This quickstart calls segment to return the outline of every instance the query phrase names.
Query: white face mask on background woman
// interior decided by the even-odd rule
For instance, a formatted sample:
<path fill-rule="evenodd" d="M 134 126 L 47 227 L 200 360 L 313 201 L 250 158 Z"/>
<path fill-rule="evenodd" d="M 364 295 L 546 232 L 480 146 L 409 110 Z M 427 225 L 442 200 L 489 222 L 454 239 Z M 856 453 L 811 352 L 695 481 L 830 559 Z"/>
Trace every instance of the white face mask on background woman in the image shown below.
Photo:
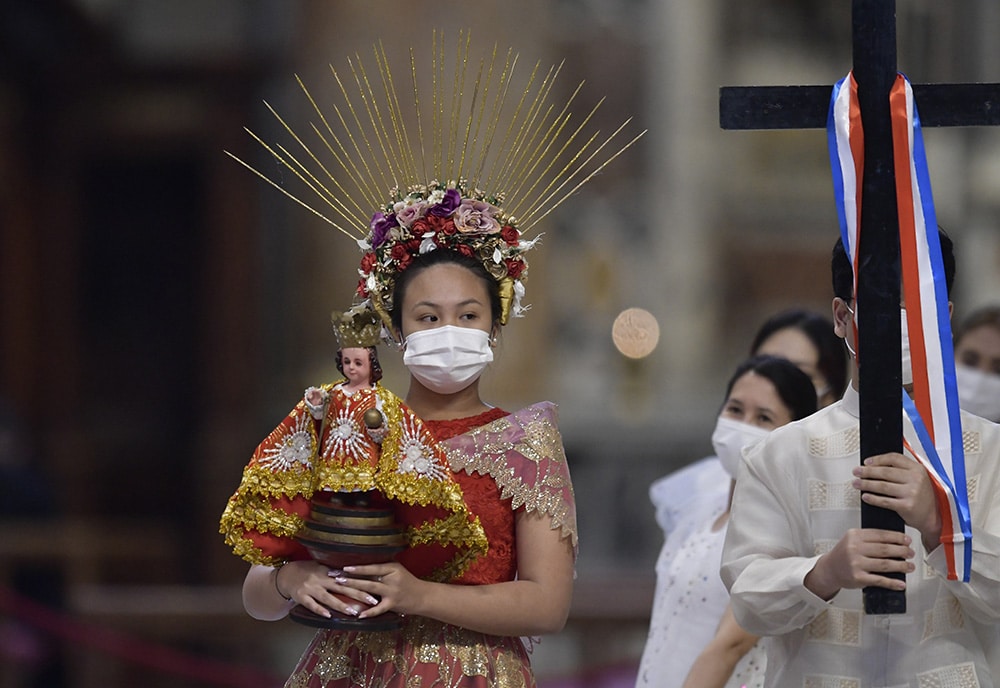
<path fill-rule="evenodd" d="M 1000 376 L 983 372 L 982 370 L 957 363 L 955 367 L 959 400 L 961 409 L 995 422 L 1000 422 Z"/>
<path fill-rule="evenodd" d="M 403 362 L 413 376 L 427 388 L 440 394 L 452 394 L 466 388 L 476 380 L 494 357 L 489 342 L 489 333 L 479 329 L 447 325 L 431 329 L 413 332 L 406 337 Z"/>
<path fill-rule="evenodd" d="M 770 430 L 722 416 L 720 416 L 712 436 L 712 445 L 724 468 L 731 477 L 735 478 L 743 450 L 757 443 L 769 434 Z"/>

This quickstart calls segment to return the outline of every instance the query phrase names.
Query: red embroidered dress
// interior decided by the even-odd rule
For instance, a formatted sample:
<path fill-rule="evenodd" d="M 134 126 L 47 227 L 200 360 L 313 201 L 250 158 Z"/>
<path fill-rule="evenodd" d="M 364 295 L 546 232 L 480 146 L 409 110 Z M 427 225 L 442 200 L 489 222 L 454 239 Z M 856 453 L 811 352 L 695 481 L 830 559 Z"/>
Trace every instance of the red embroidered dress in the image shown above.
<path fill-rule="evenodd" d="M 514 517 L 517 510 L 537 511 L 550 517 L 552 528 L 558 528 L 576 547 L 577 537 L 573 492 L 553 403 L 540 403 L 509 415 L 497 408 L 466 419 L 423 422 L 423 426 L 437 442 L 473 520 L 481 525 L 489 545 L 487 553 L 474 560 L 462 573 L 444 580 L 456 584 L 488 584 L 514 580 L 517 570 Z M 287 683 L 285 688 L 453 688 L 518 688 L 535 686 L 527 653 L 520 638 L 487 635 L 421 617 L 407 616 L 400 631 L 362 632 L 318 631 Z M 412 571 L 440 570 L 440 551 L 425 547 L 410 549 L 400 560 Z"/>

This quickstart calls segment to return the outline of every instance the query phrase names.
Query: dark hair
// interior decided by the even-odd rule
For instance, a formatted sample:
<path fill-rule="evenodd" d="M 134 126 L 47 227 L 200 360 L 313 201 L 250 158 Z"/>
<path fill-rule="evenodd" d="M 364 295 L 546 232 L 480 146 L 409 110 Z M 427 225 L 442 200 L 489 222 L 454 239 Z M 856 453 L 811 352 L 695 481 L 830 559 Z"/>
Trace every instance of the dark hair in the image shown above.
<path fill-rule="evenodd" d="M 736 382 L 750 371 L 769 380 L 774 386 L 780 398 L 787 408 L 793 420 L 798 420 L 814 413 L 817 409 L 817 397 L 815 388 L 808 375 L 788 360 L 777 356 L 764 355 L 751 357 L 739 365 L 728 382 L 724 399 L 728 399 Z"/>
<path fill-rule="evenodd" d="M 370 382 L 374 384 L 382 379 L 383 373 L 377 354 L 376 346 L 370 346 L 368 347 L 356 347 L 365 349 L 369 352 L 370 372 Z M 341 375 L 344 375 L 343 364 L 343 349 L 341 348 L 336 351 L 336 366 Z M 352 347 L 343 347 L 346 348 L 354 348 Z"/>
<path fill-rule="evenodd" d="M 990 326 L 1000 331 L 1000 305 L 988 305 L 979 308 L 973 311 L 960 321 L 958 325 L 954 330 L 953 340 L 956 348 L 961 339 L 971 331 L 983 326 Z"/>
<path fill-rule="evenodd" d="M 849 303 L 853 298 L 853 267 L 843 244 L 842 237 L 838 239 L 833 249 L 831 263 L 832 283 L 834 295 Z M 938 232 L 945 275 L 946 288 L 950 297 L 955 277 L 956 265 L 953 242 L 940 226 Z"/>
<path fill-rule="evenodd" d="M 817 367 L 835 396 L 839 396 L 846 388 L 848 372 L 847 355 L 841 339 L 833 332 L 833 321 L 816 312 L 797 308 L 781 312 L 766 320 L 755 335 L 750 348 L 750 354 L 755 355 L 764 342 L 777 332 L 787 329 L 795 329 L 803 333 L 810 341 L 818 352 L 818 360 Z"/>
<path fill-rule="evenodd" d="M 410 264 L 396 279 L 393 289 L 392 298 L 391 321 L 394 331 L 402 333 L 402 320 L 401 307 L 410 283 L 421 271 L 433 266 L 443 264 L 454 264 L 468 269 L 483 281 L 486 287 L 490 303 L 491 318 L 494 323 L 499 322 L 501 315 L 501 303 L 498 283 L 486 270 L 481 262 L 477 259 L 449 249 L 440 248 L 415 256 Z"/>

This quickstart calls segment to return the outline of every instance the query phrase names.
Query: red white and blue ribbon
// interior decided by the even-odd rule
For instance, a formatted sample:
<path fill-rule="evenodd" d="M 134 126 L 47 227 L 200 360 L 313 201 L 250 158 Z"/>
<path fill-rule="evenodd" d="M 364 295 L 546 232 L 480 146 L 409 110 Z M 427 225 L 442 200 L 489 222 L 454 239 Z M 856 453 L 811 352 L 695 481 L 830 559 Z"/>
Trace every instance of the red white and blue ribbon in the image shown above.
<path fill-rule="evenodd" d="M 931 477 L 942 520 L 941 544 L 945 547 L 949 580 L 970 580 L 972 537 L 946 281 L 930 182 L 919 119 L 908 79 L 899 73 L 890 92 L 895 178 L 900 239 L 900 261 L 913 375 L 912 397 L 902 391 L 902 407 L 915 431 L 916 445 L 904 439 L 904 451 L 923 465 Z M 834 86 L 828 118 L 828 138 L 836 201 L 843 243 L 854 267 L 855 294 L 857 285 L 864 147 L 864 138 L 856 82 L 850 73 Z"/>

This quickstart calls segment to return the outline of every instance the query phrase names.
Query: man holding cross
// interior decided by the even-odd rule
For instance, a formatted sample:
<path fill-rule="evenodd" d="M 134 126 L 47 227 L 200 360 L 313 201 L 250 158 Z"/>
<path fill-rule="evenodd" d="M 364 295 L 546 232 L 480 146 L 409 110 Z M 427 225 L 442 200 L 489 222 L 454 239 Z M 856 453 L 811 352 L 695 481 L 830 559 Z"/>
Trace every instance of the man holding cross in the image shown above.
<path fill-rule="evenodd" d="M 943 516 L 927 471 L 910 457 L 894 452 L 873 456 L 860 465 L 858 368 L 855 356 L 851 384 L 842 400 L 810 417 L 776 430 L 746 455 L 738 475 L 722 565 L 722 578 L 731 591 L 733 611 L 739 624 L 752 633 L 768 636 L 767 687 L 882 688 L 941 686 L 992 688 L 1000 685 L 991 675 L 990 658 L 998 654 L 996 625 L 1000 622 L 1000 426 L 963 412 L 961 418 L 973 536 L 970 581 L 948 580 L 949 564 L 940 541 Z M 852 353 L 856 352 L 857 309 L 851 263 L 840 241 L 833 256 L 833 327 Z M 866 614 L 861 588 L 869 586 L 905 591 L 905 613 Z M 904 532 L 859 527 L 861 502 L 895 511 L 906 524 Z M 948 289 L 954 280 L 954 259 L 950 239 L 940 236 Z M 904 444 L 916 447 L 915 427 L 904 417 Z M 904 349 L 903 384 L 908 383 Z"/>
<path fill-rule="evenodd" d="M 834 261 L 834 329 L 849 345 L 855 361 L 851 385 L 842 400 L 809 418 L 782 428 L 746 456 L 737 480 L 722 570 L 737 620 L 751 632 L 769 636 L 767 686 L 861 688 L 1000 687 L 1000 427 L 959 410 L 950 327 L 950 287 L 955 274 L 950 240 L 939 239 L 920 127 L 1000 125 L 1000 84 L 911 84 L 896 68 L 895 0 L 852 0 L 853 71 L 832 88 L 828 86 L 728 87 L 720 90 L 720 124 L 726 129 L 827 128 L 843 250 Z M 913 345 L 913 366 L 907 367 L 908 351 L 896 342 Z"/>

